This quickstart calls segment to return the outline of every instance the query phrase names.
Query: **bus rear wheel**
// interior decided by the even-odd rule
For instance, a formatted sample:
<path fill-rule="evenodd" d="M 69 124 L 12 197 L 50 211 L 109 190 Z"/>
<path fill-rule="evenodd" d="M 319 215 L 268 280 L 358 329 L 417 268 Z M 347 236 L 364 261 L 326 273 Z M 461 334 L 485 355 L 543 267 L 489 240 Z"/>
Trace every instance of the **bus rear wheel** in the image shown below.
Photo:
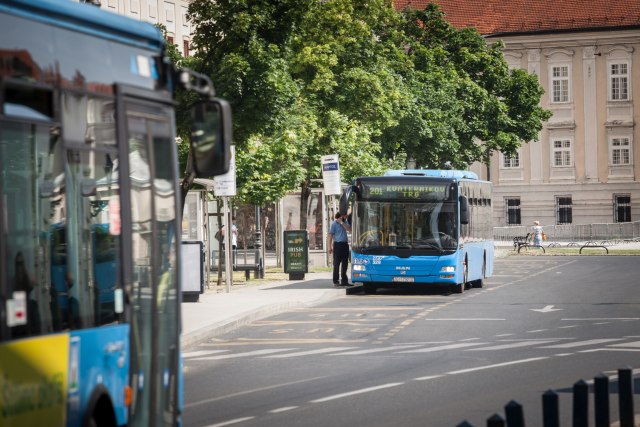
<path fill-rule="evenodd" d="M 484 282 L 483 281 L 486 275 L 486 260 L 483 260 L 482 273 L 482 274 L 481 278 L 476 280 L 472 282 L 472 287 L 475 288 L 483 288 L 484 284 Z"/>

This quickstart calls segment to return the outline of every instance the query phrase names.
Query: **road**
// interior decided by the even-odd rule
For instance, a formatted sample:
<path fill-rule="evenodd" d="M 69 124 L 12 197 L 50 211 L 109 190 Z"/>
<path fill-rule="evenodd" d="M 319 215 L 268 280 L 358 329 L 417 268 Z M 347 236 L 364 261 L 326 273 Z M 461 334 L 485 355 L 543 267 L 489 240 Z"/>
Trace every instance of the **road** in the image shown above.
<path fill-rule="evenodd" d="M 614 377 L 617 369 L 625 366 L 640 367 L 640 296 L 638 278 L 640 274 L 640 258 L 627 256 L 549 257 L 520 257 L 497 259 L 494 276 L 486 281 L 485 288 L 468 290 L 462 294 L 441 294 L 432 289 L 411 292 L 381 290 L 375 295 L 349 295 L 315 307 L 293 310 L 252 324 L 207 342 L 185 354 L 185 405 L 184 422 L 186 426 L 383 426 L 456 426 L 465 419 L 475 426 L 484 426 L 488 417 L 495 413 L 504 414 L 504 405 L 513 399 L 523 404 L 527 425 L 541 425 L 541 394 L 551 388 L 560 394 L 562 425 L 571 425 L 571 388 L 578 379 L 590 380 L 601 372 Z M 611 394 L 612 420 L 617 419 L 617 395 Z"/>

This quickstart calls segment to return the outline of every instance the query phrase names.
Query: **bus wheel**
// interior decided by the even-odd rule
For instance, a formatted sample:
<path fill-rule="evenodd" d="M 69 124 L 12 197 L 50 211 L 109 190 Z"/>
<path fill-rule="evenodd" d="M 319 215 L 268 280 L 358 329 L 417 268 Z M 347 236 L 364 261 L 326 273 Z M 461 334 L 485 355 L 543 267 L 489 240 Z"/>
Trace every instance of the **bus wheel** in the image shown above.
<path fill-rule="evenodd" d="M 453 291 L 453 293 L 462 294 L 466 288 L 467 287 L 468 277 L 468 266 L 466 260 L 464 264 L 463 278 L 462 283 L 459 283 L 452 285 Z"/>
<path fill-rule="evenodd" d="M 364 283 L 363 285 L 364 293 L 367 294 L 372 294 L 376 293 L 377 289 L 376 285 L 371 283 Z"/>

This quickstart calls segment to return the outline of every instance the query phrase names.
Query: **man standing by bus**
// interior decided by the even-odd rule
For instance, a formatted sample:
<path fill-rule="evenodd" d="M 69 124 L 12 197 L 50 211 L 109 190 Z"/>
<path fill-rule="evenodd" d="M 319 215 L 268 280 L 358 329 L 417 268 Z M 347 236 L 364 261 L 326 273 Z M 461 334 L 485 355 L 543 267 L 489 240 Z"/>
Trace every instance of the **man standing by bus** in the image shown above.
<path fill-rule="evenodd" d="M 350 286 L 347 273 L 349 258 L 349 246 L 347 233 L 351 233 L 351 227 L 347 220 L 347 214 L 336 213 L 335 219 L 330 225 L 328 237 L 328 249 L 330 254 L 333 254 L 333 282 L 334 286 Z"/>

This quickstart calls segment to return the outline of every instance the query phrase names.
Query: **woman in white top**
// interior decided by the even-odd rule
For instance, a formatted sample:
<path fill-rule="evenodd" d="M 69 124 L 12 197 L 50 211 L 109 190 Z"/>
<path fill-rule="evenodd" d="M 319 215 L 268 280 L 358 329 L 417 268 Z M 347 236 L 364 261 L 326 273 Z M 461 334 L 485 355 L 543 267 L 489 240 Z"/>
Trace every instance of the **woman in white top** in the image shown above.
<path fill-rule="evenodd" d="M 534 246 L 539 246 L 542 244 L 542 240 L 543 240 L 542 236 L 543 230 L 541 225 L 540 227 L 540 222 L 536 220 L 536 221 L 533 222 L 532 233 L 531 231 L 532 237 L 532 241 Z"/>

